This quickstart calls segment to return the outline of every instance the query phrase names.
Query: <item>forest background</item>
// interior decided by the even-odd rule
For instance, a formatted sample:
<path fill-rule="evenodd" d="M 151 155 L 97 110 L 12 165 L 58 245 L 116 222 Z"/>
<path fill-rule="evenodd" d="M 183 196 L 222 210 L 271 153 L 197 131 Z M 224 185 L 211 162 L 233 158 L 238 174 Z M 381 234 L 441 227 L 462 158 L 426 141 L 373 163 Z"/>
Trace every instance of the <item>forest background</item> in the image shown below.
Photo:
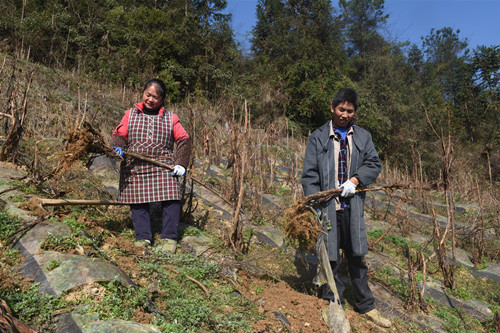
<path fill-rule="evenodd" d="M 361 105 L 355 122 L 371 132 L 382 159 L 390 161 L 393 166 L 403 168 L 421 163 L 425 174 L 434 180 L 439 177 L 440 147 L 424 113 L 437 128 L 447 123 L 449 113 L 451 130 L 455 149 L 469 155 L 470 171 L 489 182 L 498 181 L 500 165 L 500 118 L 499 109 L 500 45 L 479 46 L 471 50 L 458 31 L 445 27 L 422 37 L 422 45 L 386 41 L 380 32 L 387 20 L 383 0 L 340 0 L 335 8 L 329 0 L 259 0 L 256 12 L 257 20 L 252 32 L 250 53 L 245 55 L 240 51 L 231 26 L 231 15 L 222 13 L 228 4 L 223 0 L 198 0 L 140 1 L 126 0 L 94 1 L 55 0 L 41 1 L 5 0 L 0 5 L 3 15 L 0 19 L 0 48 L 4 51 L 56 69 L 70 70 L 100 83 L 103 88 L 120 85 L 123 91 L 137 91 L 150 77 L 159 77 L 167 83 L 169 103 L 203 103 L 239 105 L 243 100 L 247 100 L 253 124 L 263 127 L 279 118 L 287 118 L 290 131 L 305 135 L 329 119 L 329 103 L 334 93 L 341 87 L 353 87 L 359 92 Z M 127 94 L 129 104 L 135 102 L 135 95 Z"/>

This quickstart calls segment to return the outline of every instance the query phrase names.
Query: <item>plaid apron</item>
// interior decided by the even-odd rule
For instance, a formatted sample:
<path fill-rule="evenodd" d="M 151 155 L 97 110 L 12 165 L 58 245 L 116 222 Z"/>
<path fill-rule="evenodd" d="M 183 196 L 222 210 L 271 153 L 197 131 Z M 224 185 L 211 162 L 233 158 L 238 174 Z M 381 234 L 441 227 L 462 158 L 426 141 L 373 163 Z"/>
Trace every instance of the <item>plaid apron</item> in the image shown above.
<path fill-rule="evenodd" d="M 127 157 L 121 164 L 120 175 L 119 195 L 118 200 L 123 203 L 133 204 L 171 200 L 180 200 L 180 192 L 178 180 L 171 176 L 171 172 L 167 169 L 142 160 Z M 164 164 L 172 165 L 174 155 L 173 151 L 174 145 L 172 118 L 171 112 L 165 112 L 161 115 L 151 116 L 147 115 L 136 109 L 131 109 L 128 127 L 128 151 L 148 156 Z"/>

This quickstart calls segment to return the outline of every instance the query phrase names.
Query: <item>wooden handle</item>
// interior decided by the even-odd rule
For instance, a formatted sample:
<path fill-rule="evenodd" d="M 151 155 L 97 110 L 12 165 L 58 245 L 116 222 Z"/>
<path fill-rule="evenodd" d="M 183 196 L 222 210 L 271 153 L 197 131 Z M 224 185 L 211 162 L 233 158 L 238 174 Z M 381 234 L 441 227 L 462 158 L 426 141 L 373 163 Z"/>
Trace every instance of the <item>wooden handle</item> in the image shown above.
<path fill-rule="evenodd" d="M 44 199 L 37 197 L 32 197 L 28 202 L 28 206 L 31 210 L 35 211 L 39 210 L 44 211 L 43 206 L 53 206 L 74 205 L 125 205 L 117 201 L 101 200 L 87 200 L 55 199 Z"/>
<path fill-rule="evenodd" d="M 124 204 L 116 201 L 98 200 L 85 200 L 57 199 L 40 199 L 40 204 L 43 206 L 51 206 L 74 205 L 122 205 Z"/>

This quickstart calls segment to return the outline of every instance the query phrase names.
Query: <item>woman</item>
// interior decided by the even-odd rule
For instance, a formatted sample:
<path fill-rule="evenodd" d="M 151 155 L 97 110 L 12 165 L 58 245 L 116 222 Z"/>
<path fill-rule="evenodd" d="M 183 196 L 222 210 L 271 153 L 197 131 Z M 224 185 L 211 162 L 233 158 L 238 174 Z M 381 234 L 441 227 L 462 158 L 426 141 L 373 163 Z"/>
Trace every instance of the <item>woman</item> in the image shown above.
<path fill-rule="evenodd" d="M 191 142 L 190 138 L 180 123 L 178 116 L 174 113 L 165 111 L 166 86 L 160 79 L 152 79 L 146 83 L 142 95 L 142 102 L 135 104 L 133 108 L 126 111 L 124 117 L 116 128 L 111 139 L 111 145 L 117 154 L 123 157 L 125 150 L 143 155 L 162 163 L 175 166 L 172 172 L 167 169 L 148 162 L 128 157 L 125 153 L 125 160 L 121 163 L 119 191 L 119 201 L 130 205 L 136 237 L 136 245 L 145 247 L 149 247 L 153 239 L 150 217 L 149 202 L 161 202 L 162 210 L 161 251 L 167 253 L 174 253 L 177 246 L 177 231 L 181 208 L 179 183 L 176 177 L 185 175 L 185 169 L 188 165 L 191 151 Z M 176 144 L 176 152 L 174 155 L 174 143 Z"/>

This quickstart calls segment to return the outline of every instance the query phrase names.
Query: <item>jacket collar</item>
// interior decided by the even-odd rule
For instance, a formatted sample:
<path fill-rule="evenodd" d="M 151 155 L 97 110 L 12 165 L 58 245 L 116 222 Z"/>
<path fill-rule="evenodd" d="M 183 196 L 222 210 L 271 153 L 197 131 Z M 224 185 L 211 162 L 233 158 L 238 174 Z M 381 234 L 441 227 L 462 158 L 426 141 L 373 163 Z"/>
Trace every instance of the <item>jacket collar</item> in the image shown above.
<path fill-rule="evenodd" d="M 332 136 L 336 137 L 335 130 L 333 125 L 333 121 L 331 120 L 329 123 L 330 137 Z M 353 133 L 353 125 L 352 122 L 349 126 L 347 133 L 347 135 L 352 135 Z"/>
<path fill-rule="evenodd" d="M 330 120 L 323 125 L 317 129 L 318 133 L 318 138 L 321 145 L 325 150 L 328 150 L 328 144 L 332 143 L 331 138 L 331 120 Z M 355 145 L 357 146 L 357 138 L 356 131 L 357 125 L 352 124 L 349 133 L 353 132 L 352 133 L 351 142 Z"/>

